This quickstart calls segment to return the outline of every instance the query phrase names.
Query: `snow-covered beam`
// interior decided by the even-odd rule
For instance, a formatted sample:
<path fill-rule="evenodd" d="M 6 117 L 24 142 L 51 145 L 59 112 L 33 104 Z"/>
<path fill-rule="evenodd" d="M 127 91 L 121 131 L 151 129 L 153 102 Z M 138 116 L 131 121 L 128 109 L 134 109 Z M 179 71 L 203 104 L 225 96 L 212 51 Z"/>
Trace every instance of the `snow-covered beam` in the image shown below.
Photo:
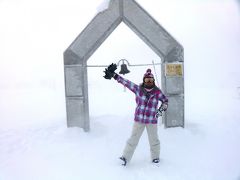
<path fill-rule="evenodd" d="M 75 40 L 68 48 L 65 52 L 67 54 L 74 54 L 78 56 L 78 60 L 74 60 L 66 58 L 64 62 L 65 62 L 65 65 L 80 64 L 82 64 L 81 60 L 82 61 L 86 61 L 96 50 L 104 41 L 114 30 L 122 21 L 122 17 L 120 13 L 120 1 L 118 0 L 114 0 L 109 2 L 109 8 L 104 10 L 104 11 L 98 13 L 86 27 Z"/>
<path fill-rule="evenodd" d="M 140 5 L 133 0 L 125 0 L 123 3 L 123 11 L 124 21 L 145 43 L 149 45 L 152 50 L 160 56 L 162 57 L 167 55 L 169 50 L 170 49 L 177 44 L 176 42 L 168 32 L 164 30 L 164 28 L 157 23 Z"/>

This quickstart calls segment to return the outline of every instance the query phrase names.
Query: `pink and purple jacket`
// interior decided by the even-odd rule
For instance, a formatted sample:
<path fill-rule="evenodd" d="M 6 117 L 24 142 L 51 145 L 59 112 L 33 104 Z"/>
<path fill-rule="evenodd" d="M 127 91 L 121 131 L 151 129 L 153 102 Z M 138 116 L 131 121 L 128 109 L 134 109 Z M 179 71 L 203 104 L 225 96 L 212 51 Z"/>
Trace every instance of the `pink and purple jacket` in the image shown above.
<path fill-rule="evenodd" d="M 116 79 L 118 83 L 120 83 L 122 84 L 134 93 L 135 93 L 136 97 L 136 102 L 137 106 L 135 110 L 135 115 L 134 120 L 138 122 L 147 124 L 151 123 L 152 124 L 156 124 L 157 122 L 156 114 L 158 107 L 158 102 L 160 101 L 163 103 L 168 103 L 168 99 L 166 97 L 159 88 L 156 87 L 148 94 L 142 85 L 137 85 L 130 81 L 126 79 L 125 79 L 119 75 L 118 75 Z"/>

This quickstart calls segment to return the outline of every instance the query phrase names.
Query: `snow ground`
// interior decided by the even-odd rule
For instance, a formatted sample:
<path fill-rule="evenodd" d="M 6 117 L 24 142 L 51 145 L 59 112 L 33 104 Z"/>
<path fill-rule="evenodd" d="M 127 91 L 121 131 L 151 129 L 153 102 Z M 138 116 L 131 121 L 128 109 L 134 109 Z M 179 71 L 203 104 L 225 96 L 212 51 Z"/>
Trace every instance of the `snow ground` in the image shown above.
<path fill-rule="evenodd" d="M 128 167 L 121 167 L 118 159 L 131 132 L 134 106 L 134 96 L 115 82 L 102 79 L 102 69 L 89 69 L 89 82 L 91 130 L 88 134 L 77 128 L 67 128 L 66 124 L 62 53 L 72 41 L 87 24 L 96 10 L 97 0 L 85 2 L 84 6 L 79 6 L 79 2 L 74 0 L 64 1 L 31 1 L 27 0 L 15 1 L 2 1 L 0 3 L 0 26 L 5 28 L 0 29 L 0 87 L 0 180 L 69 180 L 86 179 L 90 180 L 99 179 L 122 179 L 131 180 L 135 179 L 188 180 L 240 180 L 240 129 L 239 122 L 240 92 L 239 69 L 240 33 L 239 8 L 235 1 L 196 1 L 186 0 L 187 4 L 181 4 L 176 1 L 160 1 L 163 6 L 156 7 L 149 3 L 154 1 L 138 0 L 155 18 L 159 20 L 170 33 L 174 35 L 185 46 L 185 128 L 177 128 L 165 129 L 159 122 L 159 135 L 161 143 L 161 163 L 157 166 L 151 164 L 148 142 L 146 132 L 142 137 L 131 162 Z M 123 26 L 120 26 L 89 60 L 89 64 L 107 64 L 119 58 L 136 59 L 141 63 L 154 60 L 159 61 L 155 54 Z M 140 82 L 144 69 L 131 69 L 131 74 L 125 76 L 135 82 Z M 122 38 L 121 31 L 126 36 Z"/>
<path fill-rule="evenodd" d="M 25 180 L 38 179 L 54 179 L 58 180 L 71 179 L 131 179 L 153 179 L 157 178 L 171 180 L 190 179 L 202 179 L 207 180 L 218 179 L 222 180 L 239 178 L 240 146 L 239 138 L 240 134 L 239 120 L 240 116 L 238 110 L 240 103 L 238 98 L 231 96 L 221 100 L 225 102 L 229 102 L 219 109 L 217 100 L 222 94 L 214 93 L 210 93 L 208 88 L 204 97 L 212 97 L 216 102 L 202 107 L 201 97 L 198 98 L 199 105 L 195 105 L 193 101 L 186 101 L 192 106 L 187 114 L 186 125 L 185 129 L 181 128 L 164 129 L 163 125 L 159 125 L 159 135 L 161 142 L 161 163 L 157 166 L 151 164 L 147 136 L 145 131 L 134 155 L 132 162 L 126 168 L 119 165 L 120 163 L 117 158 L 120 156 L 126 141 L 130 134 L 132 125 L 132 114 L 118 115 L 107 113 L 105 115 L 91 116 L 91 133 L 86 133 L 78 128 L 66 128 L 66 123 L 64 117 L 53 118 L 50 114 L 46 116 L 46 109 L 50 109 L 54 111 L 53 104 L 50 103 L 46 105 L 44 101 L 37 99 L 27 93 L 19 99 L 15 100 L 11 106 L 14 110 L 12 112 L 15 119 L 15 124 L 1 124 L 0 137 L 0 179 L 14 180 L 17 179 Z M 26 115 L 25 108 L 15 103 L 28 96 L 33 107 L 27 106 L 31 114 Z M 45 93 L 45 98 L 50 98 L 54 99 L 54 94 Z M 42 116 L 39 107 L 40 104 L 46 107 Z M 5 96 L 7 101 L 9 96 Z M 22 112 L 18 112 L 19 107 Z M 202 108 L 200 113 L 198 109 Z M 17 123 L 18 127 L 14 127 Z"/>

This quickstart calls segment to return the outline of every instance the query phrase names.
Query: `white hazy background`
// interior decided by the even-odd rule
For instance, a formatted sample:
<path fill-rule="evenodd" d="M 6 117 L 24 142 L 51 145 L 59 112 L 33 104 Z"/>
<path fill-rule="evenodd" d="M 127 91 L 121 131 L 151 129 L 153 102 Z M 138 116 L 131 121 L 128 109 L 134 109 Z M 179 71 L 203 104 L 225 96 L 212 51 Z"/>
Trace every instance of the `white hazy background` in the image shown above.
<path fill-rule="evenodd" d="M 108 81 L 103 78 L 103 68 L 88 68 L 89 98 L 90 107 L 91 129 L 90 133 L 84 133 L 80 128 L 66 128 L 66 122 L 63 53 L 72 42 L 87 25 L 96 14 L 107 7 L 107 1 L 91 0 L 86 1 L 74 0 L 17 0 L 0 0 L 0 180 L 69 179 L 144 179 L 189 180 L 197 179 L 206 180 L 240 180 L 240 129 L 239 125 L 240 89 L 240 65 L 239 61 L 240 43 L 240 2 L 236 0 L 185 0 L 181 1 L 171 0 L 138 0 L 137 2 L 171 34 L 184 48 L 185 102 L 185 128 L 165 129 L 159 122 L 159 135 L 161 142 L 161 162 L 159 166 L 153 166 L 150 162 L 148 145 L 146 133 L 142 138 L 131 163 L 127 168 L 122 168 L 118 160 L 127 139 L 130 135 L 135 104 L 134 95 L 112 80 Z M 124 24 L 120 24 L 117 28 L 94 54 L 88 60 L 89 65 L 106 65 L 124 58 L 132 64 L 155 63 L 161 62 L 160 58 Z M 130 67 L 130 72 L 125 77 L 138 84 L 142 81 L 142 77 L 147 68 L 154 68 L 150 67 Z M 156 76 L 161 85 L 160 67 L 156 67 Z"/>

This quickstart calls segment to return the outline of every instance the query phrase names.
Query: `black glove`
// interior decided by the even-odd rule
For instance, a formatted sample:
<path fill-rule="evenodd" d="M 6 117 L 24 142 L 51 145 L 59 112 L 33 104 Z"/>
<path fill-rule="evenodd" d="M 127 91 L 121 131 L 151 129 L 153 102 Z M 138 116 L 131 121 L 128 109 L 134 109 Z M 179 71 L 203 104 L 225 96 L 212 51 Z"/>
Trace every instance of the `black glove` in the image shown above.
<path fill-rule="evenodd" d="M 166 111 L 168 107 L 168 103 L 162 103 L 160 107 L 161 110 L 162 108 L 162 111 Z"/>
<path fill-rule="evenodd" d="M 162 112 L 167 110 L 168 106 L 168 104 L 166 103 L 165 103 L 161 104 L 161 105 L 157 111 L 156 115 L 157 119 L 159 116 L 162 116 Z"/>
<path fill-rule="evenodd" d="M 106 79 L 111 79 L 115 74 L 115 72 L 113 72 L 117 69 L 117 65 L 112 63 L 112 64 L 107 67 L 107 69 L 106 67 L 104 72 L 105 74 L 103 77 Z"/>

